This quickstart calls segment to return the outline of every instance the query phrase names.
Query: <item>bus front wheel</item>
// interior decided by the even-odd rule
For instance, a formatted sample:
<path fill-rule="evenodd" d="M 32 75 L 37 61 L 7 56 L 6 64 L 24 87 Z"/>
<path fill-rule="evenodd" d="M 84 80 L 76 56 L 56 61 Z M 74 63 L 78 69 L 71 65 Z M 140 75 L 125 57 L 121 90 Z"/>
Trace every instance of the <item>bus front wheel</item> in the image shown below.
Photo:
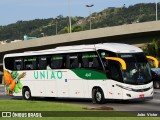
<path fill-rule="evenodd" d="M 29 89 L 30 88 L 24 88 L 23 91 L 23 97 L 25 100 L 29 100 L 33 97 L 31 97 L 31 93 Z"/>
<path fill-rule="evenodd" d="M 92 99 L 93 103 L 102 104 L 106 103 L 105 102 L 104 94 L 101 88 L 94 88 L 92 92 Z"/>

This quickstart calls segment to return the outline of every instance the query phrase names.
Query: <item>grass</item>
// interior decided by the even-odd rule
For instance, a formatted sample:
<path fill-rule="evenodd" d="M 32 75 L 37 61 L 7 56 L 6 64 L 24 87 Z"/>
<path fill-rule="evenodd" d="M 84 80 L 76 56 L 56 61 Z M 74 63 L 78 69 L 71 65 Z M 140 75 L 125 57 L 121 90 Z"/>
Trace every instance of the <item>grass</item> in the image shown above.
<path fill-rule="evenodd" d="M 61 103 L 50 101 L 39 101 L 33 100 L 35 101 L 16 100 L 0 100 L 0 111 L 87 111 L 82 108 L 85 106 L 69 104 Z M 102 120 L 107 120 L 105 119 L 112 120 L 132 120 L 136 119 L 141 120 L 154 120 L 156 119 L 153 117 L 120 117 L 54 117 L 54 120 L 64 120 L 62 119 L 69 120 Z M 53 117 L 47 117 L 43 118 L 0 118 L 0 120 L 33 120 L 53 120 Z M 160 120 L 160 118 L 158 118 L 155 120 Z M 113 115 L 116 116 L 117 116 L 117 114 Z"/>
<path fill-rule="evenodd" d="M 79 111 L 83 110 L 82 107 L 83 106 L 77 105 L 68 104 L 62 103 L 58 103 L 50 101 L 49 102 L 47 101 L 37 101 L 33 100 L 35 101 L 18 100 L 0 100 L 0 111 Z"/>

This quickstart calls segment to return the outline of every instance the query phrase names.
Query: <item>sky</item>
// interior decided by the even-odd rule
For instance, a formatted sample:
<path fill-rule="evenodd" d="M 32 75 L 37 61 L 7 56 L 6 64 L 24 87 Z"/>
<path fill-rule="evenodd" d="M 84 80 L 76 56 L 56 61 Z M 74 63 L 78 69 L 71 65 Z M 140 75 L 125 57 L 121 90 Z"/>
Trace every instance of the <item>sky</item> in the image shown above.
<path fill-rule="evenodd" d="M 91 8 L 91 12 L 99 12 L 109 7 L 121 7 L 125 4 L 127 6 L 133 5 L 139 3 L 153 3 L 157 0 L 0 0 L 0 25 L 7 25 L 21 20 L 24 21 L 32 20 L 36 19 L 40 19 L 55 18 L 60 15 L 67 16 L 80 16 L 85 17 L 89 15 L 89 8 L 86 7 L 87 4 L 93 4 L 95 5 Z M 68 7 L 69 9 L 70 7 L 70 13 L 69 11 Z"/>

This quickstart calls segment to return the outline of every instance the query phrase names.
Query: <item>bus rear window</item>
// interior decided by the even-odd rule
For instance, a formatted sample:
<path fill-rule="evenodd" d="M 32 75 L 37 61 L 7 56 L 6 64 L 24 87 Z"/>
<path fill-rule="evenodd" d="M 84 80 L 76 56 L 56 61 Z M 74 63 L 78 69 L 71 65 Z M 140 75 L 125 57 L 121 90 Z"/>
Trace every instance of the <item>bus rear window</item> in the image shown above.
<path fill-rule="evenodd" d="M 9 70 L 14 70 L 14 58 L 10 57 L 6 58 L 5 57 L 4 63 L 5 61 L 5 68 Z"/>

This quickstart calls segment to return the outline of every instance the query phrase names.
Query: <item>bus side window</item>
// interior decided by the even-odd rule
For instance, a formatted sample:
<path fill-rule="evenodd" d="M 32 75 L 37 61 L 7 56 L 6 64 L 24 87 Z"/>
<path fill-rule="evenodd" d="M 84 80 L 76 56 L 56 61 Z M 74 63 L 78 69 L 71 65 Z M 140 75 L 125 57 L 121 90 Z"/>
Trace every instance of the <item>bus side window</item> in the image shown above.
<path fill-rule="evenodd" d="M 67 62 L 66 67 L 69 68 L 79 68 L 78 57 L 78 55 L 76 54 L 69 54 L 71 55 L 67 55 L 67 60 L 66 64 Z"/>
<path fill-rule="evenodd" d="M 120 66 L 119 68 L 119 63 L 118 63 L 115 61 L 111 61 L 110 64 L 111 64 L 110 67 L 110 75 L 111 79 L 118 81 L 121 81 L 122 80 L 121 75 Z"/>
<path fill-rule="evenodd" d="M 96 68 L 100 68 L 100 64 L 99 63 L 98 58 L 93 58 L 93 66 L 91 67 Z"/>
<path fill-rule="evenodd" d="M 37 58 L 35 57 L 28 57 L 24 58 L 24 68 L 27 70 L 36 70 L 37 68 Z"/>
<path fill-rule="evenodd" d="M 84 68 L 88 68 L 89 66 L 89 59 L 84 57 L 85 56 L 86 56 L 88 55 L 84 53 L 83 55 L 82 53 L 82 67 Z"/>
<path fill-rule="evenodd" d="M 106 60 L 105 57 L 116 57 L 116 54 L 110 51 L 104 50 L 98 50 L 99 56 L 100 54 L 101 59 L 106 71 L 109 71 L 109 60 Z"/>
<path fill-rule="evenodd" d="M 64 60 L 64 55 L 53 55 L 51 59 L 51 68 L 54 69 L 61 69 L 65 68 L 65 60 L 64 62 L 65 58 Z"/>
<path fill-rule="evenodd" d="M 23 58 L 15 58 L 14 61 L 14 70 L 23 70 Z"/>
<path fill-rule="evenodd" d="M 47 65 L 47 57 L 45 56 L 40 56 L 39 59 L 38 67 L 41 71 L 42 70 L 46 69 Z"/>
<path fill-rule="evenodd" d="M 82 54 L 80 52 L 78 55 L 78 68 L 82 68 Z"/>
<path fill-rule="evenodd" d="M 100 70 L 102 70 L 102 66 L 98 56 L 94 51 L 93 53 L 91 52 L 89 53 L 83 53 L 82 56 L 82 67 L 86 68 L 90 68 Z"/>

